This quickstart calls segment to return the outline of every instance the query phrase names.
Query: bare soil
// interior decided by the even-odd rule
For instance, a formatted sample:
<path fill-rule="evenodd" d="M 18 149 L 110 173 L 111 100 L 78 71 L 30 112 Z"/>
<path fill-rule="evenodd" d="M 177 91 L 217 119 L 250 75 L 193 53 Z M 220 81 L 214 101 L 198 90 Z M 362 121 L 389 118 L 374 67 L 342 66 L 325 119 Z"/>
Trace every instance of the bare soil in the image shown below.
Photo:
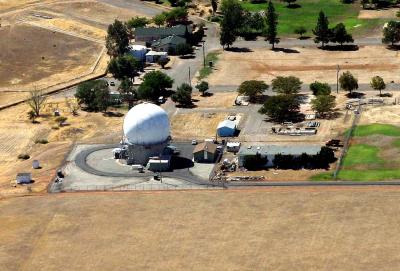
<path fill-rule="evenodd" d="M 15 177 L 18 172 L 32 172 L 34 181 L 31 187 L 33 191 L 46 191 L 47 186 L 54 174 L 56 170 L 61 164 L 74 142 L 93 143 L 114 143 L 119 141 L 122 131 L 121 131 L 123 116 L 115 117 L 108 117 L 100 113 L 94 113 L 79 111 L 79 116 L 73 116 L 68 108 L 64 99 L 59 99 L 55 100 L 49 100 L 46 106 L 42 111 L 43 117 L 37 119 L 38 124 L 33 124 L 28 120 L 27 115 L 29 108 L 25 103 L 2 111 L 0 117 L 0 195 L 15 195 L 27 193 L 27 186 L 21 186 L 14 187 L 15 181 Z M 59 128 L 53 115 L 55 109 L 58 109 L 62 115 L 67 117 L 67 125 Z M 39 160 L 42 168 L 34 171 L 31 166 L 34 159 Z M 23 153 L 29 154 L 31 158 L 24 161 L 18 160 L 17 156 Z M 50 142 L 47 144 L 35 144 L 36 139 L 46 139 Z"/>
<path fill-rule="evenodd" d="M 28 90 L 34 87 L 41 88 L 58 81 L 67 81 L 88 72 L 91 66 L 95 63 L 97 58 L 100 53 L 102 46 L 98 44 L 79 38 L 23 24 L 13 25 L 14 26 L 2 27 L 0 31 L 2 38 L 0 41 L 0 88 L 7 90 Z"/>
<path fill-rule="evenodd" d="M 400 266 L 398 226 L 400 222 L 400 207 L 398 203 L 400 192 L 399 187 L 319 188 L 274 188 L 257 190 L 109 193 L 76 193 L 14 198 L 0 201 L 0 244 L 0 264 L 3 270 L 83 270 L 290 270 L 398 270 Z"/>
<path fill-rule="evenodd" d="M 360 10 L 358 17 L 360 19 L 393 19 L 397 18 L 396 15 L 396 11 L 397 13 L 398 9 L 390 8 L 392 9 L 371 10 Z"/>

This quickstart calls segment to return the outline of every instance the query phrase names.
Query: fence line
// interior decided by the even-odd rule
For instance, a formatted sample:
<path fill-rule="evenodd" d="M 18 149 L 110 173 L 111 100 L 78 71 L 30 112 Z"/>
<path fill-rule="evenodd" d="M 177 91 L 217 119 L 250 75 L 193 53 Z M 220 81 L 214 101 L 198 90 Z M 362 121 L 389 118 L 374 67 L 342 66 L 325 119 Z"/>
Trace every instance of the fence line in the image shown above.
<path fill-rule="evenodd" d="M 357 113 L 354 114 L 354 118 L 350 129 L 345 138 L 344 143 L 342 150 L 342 152 L 339 158 L 337 163 L 336 168 L 333 174 L 333 177 L 336 181 L 339 172 L 341 169 L 343 163 L 343 159 L 346 154 L 349 147 L 350 140 L 352 137 L 355 129 L 360 119 L 362 111 L 362 107 L 360 103 L 358 106 Z"/>
<path fill-rule="evenodd" d="M 112 185 L 98 185 L 74 186 L 61 188 L 61 192 L 66 192 L 89 191 L 141 191 L 162 190 L 208 190 L 223 189 L 223 187 L 215 185 L 197 185 L 193 184 L 189 185 L 182 185 L 160 184 L 131 184 L 127 185 L 118 186 Z"/>

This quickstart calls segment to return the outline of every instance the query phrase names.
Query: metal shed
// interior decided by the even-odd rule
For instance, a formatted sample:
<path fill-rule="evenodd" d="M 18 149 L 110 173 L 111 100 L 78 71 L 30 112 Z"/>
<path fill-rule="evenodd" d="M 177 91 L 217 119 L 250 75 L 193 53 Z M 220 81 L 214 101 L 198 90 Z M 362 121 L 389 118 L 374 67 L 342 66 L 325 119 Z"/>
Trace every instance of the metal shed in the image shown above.
<path fill-rule="evenodd" d="M 236 122 L 234 121 L 228 120 L 224 120 L 218 124 L 217 131 L 218 136 L 223 137 L 227 137 L 234 136 L 236 132 Z"/>

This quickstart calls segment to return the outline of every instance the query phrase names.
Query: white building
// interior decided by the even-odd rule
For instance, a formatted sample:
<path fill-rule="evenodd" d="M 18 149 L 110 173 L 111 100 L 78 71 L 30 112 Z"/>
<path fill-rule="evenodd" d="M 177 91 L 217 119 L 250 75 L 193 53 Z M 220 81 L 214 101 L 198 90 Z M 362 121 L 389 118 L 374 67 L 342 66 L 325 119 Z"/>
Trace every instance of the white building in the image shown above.
<path fill-rule="evenodd" d="M 149 51 L 150 52 L 146 53 L 146 62 L 150 63 L 154 63 L 158 61 L 160 59 L 166 59 L 168 57 L 168 53 L 167 52 L 163 52 Z"/>

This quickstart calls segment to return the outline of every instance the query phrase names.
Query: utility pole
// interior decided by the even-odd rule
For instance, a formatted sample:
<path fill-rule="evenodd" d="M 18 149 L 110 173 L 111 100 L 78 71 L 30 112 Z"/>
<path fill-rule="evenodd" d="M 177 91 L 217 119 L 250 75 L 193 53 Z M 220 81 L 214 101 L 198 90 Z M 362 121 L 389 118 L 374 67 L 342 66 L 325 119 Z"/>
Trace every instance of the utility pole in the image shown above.
<path fill-rule="evenodd" d="M 337 94 L 339 91 L 339 77 L 340 67 L 341 66 L 337 65 Z"/>
<path fill-rule="evenodd" d="M 191 78 L 190 69 L 190 65 L 188 68 L 189 84 L 191 86 L 192 86 L 191 83 Z"/>
<path fill-rule="evenodd" d="M 203 45 L 202 47 L 203 53 L 203 67 L 207 66 L 206 65 L 205 52 L 205 41 L 202 41 Z"/>

